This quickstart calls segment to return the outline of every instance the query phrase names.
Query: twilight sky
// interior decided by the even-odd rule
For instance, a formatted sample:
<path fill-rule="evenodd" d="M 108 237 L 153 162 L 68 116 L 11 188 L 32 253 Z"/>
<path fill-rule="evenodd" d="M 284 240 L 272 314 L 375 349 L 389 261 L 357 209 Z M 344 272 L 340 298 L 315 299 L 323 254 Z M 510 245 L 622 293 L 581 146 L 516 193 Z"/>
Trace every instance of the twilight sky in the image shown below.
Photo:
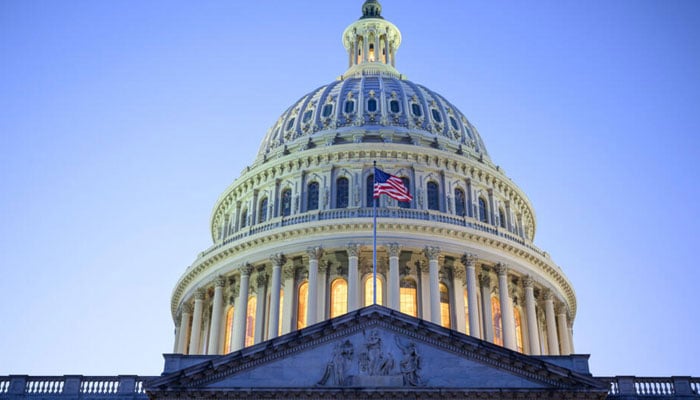
<path fill-rule="evenodd" d="M 263 135 L 285 109 L 304 94 L 338 77 L 348 65 L 341 41 L 342 30 L 360 16 L 361 1 L 98 1 L 0 0 L 0 308 L 0 374 L 158 375 L 162 369 L 162 354 L 173 351 L 173 327 L 169 305 L 171 291 L 182 272 L 209 243 L 208 222 L 216 198 L 254 158 Z M 535 207 L 538 224 L 535 244 L 550 253 L 574 284 L 579 305 L 574 327 L 575 352 L 589 354 L 593 375 L 700 376 L 700 332 L 697 251 L 700 246 L 700 2 L 691 0 L 491 1 L 382 1 L 383 15 L 401 29 L 404 41 L 397 54 L 397 70 L 450 100 L 477 126 L 492 158 L 525 191 Z"/>

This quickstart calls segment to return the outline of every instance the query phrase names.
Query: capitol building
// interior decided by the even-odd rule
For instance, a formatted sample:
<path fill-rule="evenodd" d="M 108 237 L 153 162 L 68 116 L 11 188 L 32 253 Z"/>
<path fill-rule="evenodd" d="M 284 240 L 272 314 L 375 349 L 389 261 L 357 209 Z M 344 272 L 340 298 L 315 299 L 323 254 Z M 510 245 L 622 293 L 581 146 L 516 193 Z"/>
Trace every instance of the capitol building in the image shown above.
<path fill-rule="evenodd" d="M 361 4 L 361 16 L 341 32 L 348 65 L 337 79 L 310 90 L 281 113 L 264 135 L 252 162 L 215 200 L 209 223 L 212 245 L 202 251 L 176 281 L 170 303 L 174 334 L 171 354 L 166 354 L 163 374 L 158 377 L 121 376 L 113 378 L 0 376 L 0 399 L 87 399 L 308 398 L 470 398 L 509 399 L 700 398 L 700 378 L 593 378 L 588 369 L 588 356 L 576 352 L 574 329 L 578 304 L 573 284 L 546 251 L 533 245 L 537 229 L 536 213 L 527 196 L 490 157 L 487 140 L 451 100 L 400 73 L 402 33 L 388 18 L 379 1 L 368 0 Z M 413 197 L 409 203 L 374 194 L 375 166 L 400 179 Z"/>

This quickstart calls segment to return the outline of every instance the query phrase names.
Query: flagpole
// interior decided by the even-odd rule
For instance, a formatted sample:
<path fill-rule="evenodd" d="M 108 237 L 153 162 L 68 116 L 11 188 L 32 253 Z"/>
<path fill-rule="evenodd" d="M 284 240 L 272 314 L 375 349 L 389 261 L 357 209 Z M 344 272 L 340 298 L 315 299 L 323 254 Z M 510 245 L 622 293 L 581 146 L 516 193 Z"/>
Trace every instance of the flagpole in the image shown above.
<path fill-rule="evenodd" d="M 377 234 L 377 209 L 376 205 L 378 200 L 379 199 L 374 197 L 374 184 L 375 186 L 377 181 L 376 170 L 376 160 L 372 162 L 374 167 L 373 172 L 374 181 L 373 188 L 373 304 L 376 305 L 377 303 L 376 299 L 377 295 L 377 252 L 376 248 Z"/>

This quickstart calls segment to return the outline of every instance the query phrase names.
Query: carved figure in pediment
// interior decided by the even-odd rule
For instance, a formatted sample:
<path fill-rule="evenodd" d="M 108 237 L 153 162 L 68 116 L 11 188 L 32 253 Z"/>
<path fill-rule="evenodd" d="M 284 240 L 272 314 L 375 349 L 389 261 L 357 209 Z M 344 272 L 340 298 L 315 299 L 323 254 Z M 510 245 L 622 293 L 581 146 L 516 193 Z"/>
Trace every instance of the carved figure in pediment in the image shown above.
<path fill-rule="evenodd" d="M 424 383 L 420 375 L 421 365 L 421 359 L 415 343 L 411 341 L 406 344 L 401 343 L 400 338 L 395 336 L 396 345 L 402 350 L 402 359 L 400 362 L 400 370 L 403 377 L 403 384 L 409 386 L 423 386 Z"/>
<path fill-rule="evenodd" d="M 346 341 L 335 345 L 331 359 L 326 366 L 323 376 L 318 383 L 318 385 L 345 386 L 350 385 L 351 376 L 349 375 L 350 365 L 354 352 L 354 347 L 349 340 L 344 340 Z"/>
<path fill-rule="evenodd" d="M 391 354 L 384 351 L 382 340 L 377 330 L 372 330 L 366 338 L 365 341 L 365 350 L 360 354 L 359 359 L 360 372 L 362 372 L 370 376 L 384 376 L 389 375 L 394 368 L 394 360 Z"/>

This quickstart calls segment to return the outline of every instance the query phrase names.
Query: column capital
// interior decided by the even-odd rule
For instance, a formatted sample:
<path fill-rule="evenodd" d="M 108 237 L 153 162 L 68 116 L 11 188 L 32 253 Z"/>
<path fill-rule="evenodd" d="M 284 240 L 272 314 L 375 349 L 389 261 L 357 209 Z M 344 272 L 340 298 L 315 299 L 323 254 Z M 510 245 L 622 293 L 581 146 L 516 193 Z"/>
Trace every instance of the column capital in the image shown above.
<path fill-rule="evenodd" d="M 401 249 L 401 246 L 397 243 L 390 243 L 386 245 L 386 246 L 388 250 L 390 258 L 391 257 L 398 257 Z"/>
<path fill-rule="evenodd" d="M 525 288 L 534 288 L 534 282 L 533 278 L 529 275 L 528 275 L 524 277 L 522 281 Z"/>
<path fill-rule="evenodd" d="M 258 273 L 256 279 L 257 285 L 258 287 L 262 287 L 266 286 L 268 280 L 268 276 L 265 272 L 261 271 L 259 272 Z"/>
<path fill-rule="evenodd" d="M 282 268 L 283 277 L 285 280 L 292 279 L 294 278 L 295 274 L 295 266 L 293 265 L 287 265 Z"/>
<path fill-rule="evenodd" d="M 554 297 L 554 293 L 549 289 L 545 289 L 543 293 L 543 297 L 545 301 L 553 301 Z"/>
<path fill-rule="evenodd" d="M 273 267 L 280 267 L 285 264 L 287 259 L 285 255 L 281 253 L 277 253 L 270 256 L 269 258 L 272 263 Z"/>
<path fill-rule="evenodd" d="M 239 268 L 239 269 L 241 276 L 250 276 L 250 275 L 253 270 L 253 266 L 249 263 L 243 263 Z"/>
<path fill-rule="evenodd" d="M 440 248 L 436 246 L 427 246 L 424 248 L 424 252 L 427 258 L 431 261 L 437 261 L 440 254 Z"/>
<path fill-rule="evenodd" d="M 315 261 L 317 261 L 323 254 L 323 250 L 321 246 L 317 246 L 315 247 L 310 247 L 306 250 L 310 260 Z"/>
<path fill-rule="evenodd" d="M 321 262 L 319 262 L 318 269 L 319 273 L 324 273 L 328 271 L 332 265 L 331 261 L 329 260 L 324 260 Z"/>
<path fill-rule="evenodd" d="M 195 296 L 194 294 L 195 300 L 200 300 L 200 301 L 205 299 L 207 291 L 203 288 L 198 288 L 195 292 Z"/>
<path fill-rule="evenodd" d="M 192 314 L 193 310 L 193 308 L 191 304 L 189 303 L 185 303 L 183 304 L 182 305 L 182 313 L 191 314 Z"/>
<path fill-rule="evenodd" d="M 495 270 L 499 276 L 506 275 L 508 272 L 509 268 L 507 264 L 503 263 L 499 263 L 495 265 Z"/>
<path fill-rule="evenodd" d="M 466 272 L 465 267 L 458 264 L 456 264 L 452 266 L 452 272 L 454 279 L 458 279 L 463 283 L 467 282 L 466 281 Z"/>
<path fill-rule="evenodd" d="M 221 275 L 219 275 L 214 279 L 214 283 L 215 287 L 219 287 L 223 288 L 226 284 L 227 278 Z"/>
<path fill-rule="evenodd" d="M 478 259 L 477 255 L 468 253 L 466 253 L 462 255 L 461 260 L 462 264 L 466 267 L 475 267 L 477 259 Z"/>
<path fill-rule="evenodd" d="M 350 243 L 346 246 L 346 250 L 348 254 L 348 257 L 357 257 L 359 256 L 360 244 L 354 243 Z"/>
<path fill-rule="evenodd" d="M 418 271 L 425 273 L 429 272 L 429 266 L 426 262 L 419 260 L 417 261 L 416 262 L 416 266 Z"/>
<path fill-rule="evenodd" d="M 481 286 L 483 287 L 485 286 L 490 288 L 491 284 L 491 278 L 489 274 L 487 273 L 482 272 L 479 276 L 479 281 Z"/>
<path fill-rule="evenodd" d="M 561 315 L 562 314 L 566 315 L 567 313 L 567 308 L 564 304 L 560 303 L 555 305 L 555 311 L 557 315 Z"/>

